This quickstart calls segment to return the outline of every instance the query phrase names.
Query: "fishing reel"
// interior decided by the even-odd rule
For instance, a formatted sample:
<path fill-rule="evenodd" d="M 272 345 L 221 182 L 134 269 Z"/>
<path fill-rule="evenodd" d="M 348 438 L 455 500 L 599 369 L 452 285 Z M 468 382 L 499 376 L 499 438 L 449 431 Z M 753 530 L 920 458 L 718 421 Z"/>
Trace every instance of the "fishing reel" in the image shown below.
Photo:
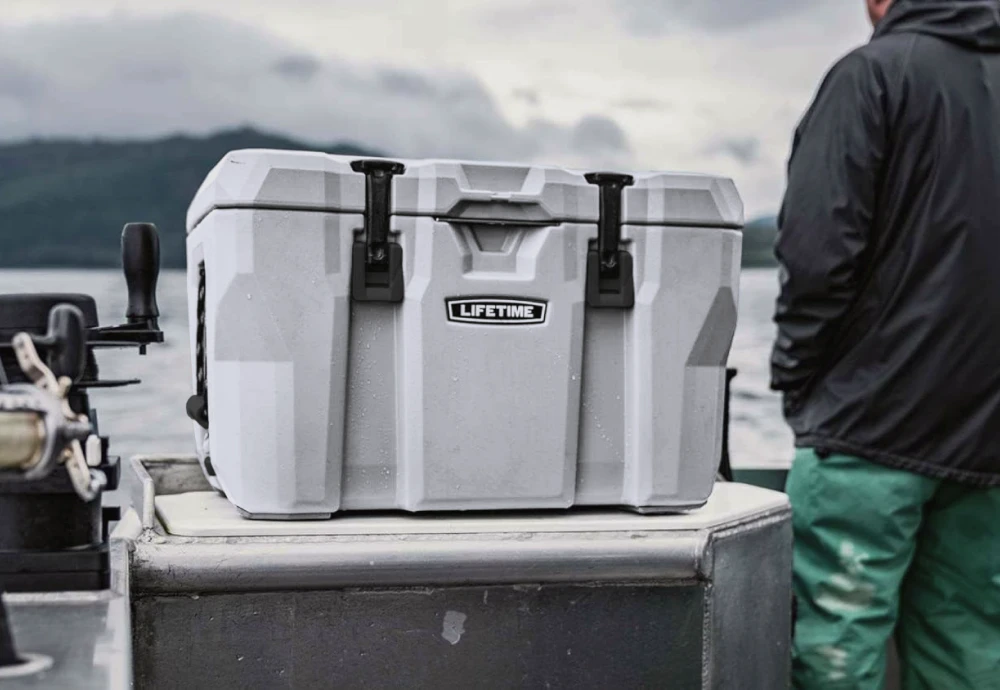
<path fill-rule="evenodd" d="M 148 224 L 128 224 L 122 233 L 122 256 L 129 301 L 124 324 L 99 327 L 96 304 L 90 296 L 79 294 L 0 295 L 0 590 L 21 591 L 100 589 L 108 585 L 107 529 L 119 509 L 101 507 L 101 493 L 118 488 L 119 459 L 108 454 L 109 440 L 99 432 L 96 412 L 90 408 L 88 389 L 122 387 L 140 382 L 136 380 L 109 381 L 99 378 L 95 349 L 136 347 L 144 355 L 147 345 L 163 342 L 155 293 L 159 270 L 159 240 L 155 226 Z"/>
<path fill-rule="evenodd" d="M 68 395 L 75 378 L 65 375 L 57 377 L 40 358 L 30 335 L 22 332 L 13 337 L 12 346 L 21 370 L 31 383 L 11 384 L 0 387 L 0 471 L 11 472 L 14 478 L 27 482 L 47 477 L 58 464 L 64 464 L 76 494 L 84 501 L 92 501 L 107 485 L 107 477 L 97 468 L 102 462 L 102 444 L 87 415 L 75 412 L 69 404 Z M 85 364 L 83 314 L 76 306 L 61 304 L 50 312 L 50 325 L 46 340 L 61 359 L 75 366 L 80 377 Z"/>
<path fill-rule="evenodd" d="M 88 416 L 89 409 L 74 409 L 70 399 L 70 390 L 128 385 L 139 381 L 98 381 L 96 374 L 96 364 L 88 369 L 88 359 L 93 359 L 93 348 L 137 346 L 143 355 L 148 344 L 163 342 L 163 334 L 159 327 L 155 291 L 159 268 L 159 241 L 155 225 L 134 223 L 125 226 L 122 237 L 123 264 L 129 296 L 126 324 L 110 327 L 87 327 L 83 310 L 71 303 L 58 303 L 49 310 L 48 330 L 43 336 L 21 331 L 0 347 L 10 349 L 26 382 L 12 383 L 0 360 L 0 469 L 26 481 L 43 479 L 59 464 L 65 465 L 75 491 L 83 501 L 92 501 L 107 484 L 107 477 L 96 469 L 103 462 L 103 444 Z M 13 296 L 15 301 L 30 302 L 32 296 Z M 48 365 L 39 355 L 39 349 L 46 354 Z"/>

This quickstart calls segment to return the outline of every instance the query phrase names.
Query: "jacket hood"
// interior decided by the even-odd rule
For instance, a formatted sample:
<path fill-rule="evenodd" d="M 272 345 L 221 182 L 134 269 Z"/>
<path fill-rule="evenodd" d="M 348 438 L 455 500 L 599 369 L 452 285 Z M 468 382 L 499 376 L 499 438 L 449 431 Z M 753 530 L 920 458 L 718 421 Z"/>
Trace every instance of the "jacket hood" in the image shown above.
<path fill-rule="evenodd" d="M 877 26 L 873 38 L 896 33 L 915 33 L 932 36 L 960 45 L 968 49 L 983 52 L 1000 52 L 1000 0 L 895 0 L 886 16 Z"/>

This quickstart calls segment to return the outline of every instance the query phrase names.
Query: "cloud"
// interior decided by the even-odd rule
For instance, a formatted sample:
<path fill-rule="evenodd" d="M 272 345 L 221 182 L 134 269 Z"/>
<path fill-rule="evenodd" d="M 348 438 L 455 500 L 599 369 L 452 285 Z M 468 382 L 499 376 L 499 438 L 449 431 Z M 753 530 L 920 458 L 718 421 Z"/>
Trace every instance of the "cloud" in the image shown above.
<path fill-rule="evenodd" d="M 322 68 L 322 64 L 315 58 L 309 55 L 291 55 L 280 59 L 273 63 L 273 70 L 279 75 L 294 81 L 310 81 Z"/>
<path fill-rule="evenodd" d="M 512 91 L 511 96 L 514 100 L 518 101 L 532 107 L 539 105 L 541 99 L 537 90 L 528 88 L 517 88 Z"/>
<path fill-rule="evenodd" d="M 593 167 L 686 170 L 735 177 L 751 214 L 774 208 L 780 199 L 791 131 L 832 61 L 871 35 L 863 4 L 831 0 L 589 0 L 281 0 L 145 0 L 0 0 L 0 140 L 38 135 L 144 136 L 179 131 L 199 133 L 246 123 L 316 142 L 350 139 L 400 155 L 519 159 Z M 610 116 L 628 134 L 629 153 L 601 149 L 608 162 L 574 144 L 573 130 L 589 115 Z M 705 151 L 721 138 L 759 138 L 756 163 L 740 152 Z M 215 15 L 182 19 L 170 14 L 185 10 Z"/>
<path fill-rule="evenodd" d="M 680 24 L 693 25 L 710 31 L 729 30 L 754 25 L 784 16 L 815 9 L 823 4 L 832 4 L 832 0 L 733 0 L 610 0 L 614 10 L 621 18 L 627 30 L 636 36 L 660 36 Z"/>
<path fill-rule="evenodd" d="M 535 141 L 539 142 L 539 159 L 551 162 L 555 161 L 572 167 L 594 169 L 628 169 L 634 167 L 633 151 L 625 133 L 619 125 L 609 118 L 598 116 L 587 116 L 571 128 L 565 128 L 544 120 L 533 120 L 526 126 Z"/>
<path fill-rule="evenodd" d="M 45 78 L 34 70 L 19 62 L 14 57 L 0 57 L 0 104 L 4 99 L 27 102 L 35 99 L 42 95 L 46 84 Z"/>
<path fill-rule="evenodd" d="M 580 154 L 618 154 L 630 150 L 626 134 L 618 124 L 609 118 L 601 116 L 586 116 L 574 128 L 572 135 L 573 148 Z"/>
<path fill-rule="evenodd" d="M 337 58 L 320 58 L 248 25 L 195 13 L 142 18 L 116 15 L 100 18 L 0 28 L 0 138 L 16 139 L 34 136 L 139 137 L 178 132 L 201 133 L 247 123 L 313 141 L 349 140 L 400 156 L 412 156 L 538 160 L 541 155 L 554 162 L 588 163 L 588 156 L 623 156 L 628 149 L 624 133 L 614 121 L 594 115 L 564 125 L 547 122 L 516 126 L 504 116 L 491 94 L 477 78 L 465 72 L 418 70 L 409 67 L 361 63 Z"/>
<path fill-rule="evenodd" d="M 758 162 L 761 158 L 762 142 L 757 137 L 744 137 L 740 138 L 724 138 L 711 143 L 704 148 L 705 155 L 723 155 L 728 156 L 743 165 L 750 165 Z"/>
<path fill-rule="evenodd" d="M 639 112 L 665 111 L 673 108 L 673 104 L 663 100 L 647 97 L 628 97 L 620 100 L 613 105 L 619 108 Z"/>
<path fill-rule="evenodd" d="M 505 2 L 473 4 L 474 10 L 480 25 L 496 31 L 523 33 L 538 30 L 549 31 L 554 23 L 562 23 L 580 13 L 580 7 L 575 3 L 562 0 L 503 0 Z"/>
<path fill-rule="evenodd" d="M 379 83 L 384 89 L 397 95 L 404 95 L 417 98 L 433 98 L 439 96 L 438 88 L 429 79 L 417 73 L 398 69 L 384 69 L 377 73 Z"/>

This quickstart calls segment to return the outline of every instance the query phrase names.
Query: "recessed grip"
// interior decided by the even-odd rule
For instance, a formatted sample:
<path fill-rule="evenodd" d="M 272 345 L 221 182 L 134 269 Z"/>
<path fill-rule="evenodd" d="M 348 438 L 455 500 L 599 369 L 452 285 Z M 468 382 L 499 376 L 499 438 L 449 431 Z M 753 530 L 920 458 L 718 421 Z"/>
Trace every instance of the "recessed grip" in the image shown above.
<path fill-rule="evenodd" d="M 156 289 L 160 266 L 160 251 L 158 231 L 155 225 L 150 223 L 129 223 L 124 226 L 122 237 L 122 260 L 128 294 L 128 304 L 126 316 L 128 324 L 141 324 L 154 328 L 158 327 L 159 312 L 156 297 Z"/>
<path fill-rule="evenodd" d="M 78 307 L 68 304 L 58 304 L 49 311 L 48 331 L 46 339 L 51 342 L 48 352 L 48 366 L 56 377 L 68 377 L 75 383 L 82 378 L 86 367 L 87 347 L 85 320 L 82 312 Z"/>

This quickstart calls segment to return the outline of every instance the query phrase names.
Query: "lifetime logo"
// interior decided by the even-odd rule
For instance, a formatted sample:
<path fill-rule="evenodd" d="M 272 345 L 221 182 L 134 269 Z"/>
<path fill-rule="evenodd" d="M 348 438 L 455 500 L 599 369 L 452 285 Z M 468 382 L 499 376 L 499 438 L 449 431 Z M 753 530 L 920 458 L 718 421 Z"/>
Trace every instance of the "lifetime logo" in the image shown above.
<path fill-rule="evenodd" d="M 547 302 L 520 298 L 492 297 L 482 297 L 478 298 L 455 298 L 446 300 L 448 320 L 453 322 L 492 325 L 524 325 L 545 323 L 547 313 Z"/>

